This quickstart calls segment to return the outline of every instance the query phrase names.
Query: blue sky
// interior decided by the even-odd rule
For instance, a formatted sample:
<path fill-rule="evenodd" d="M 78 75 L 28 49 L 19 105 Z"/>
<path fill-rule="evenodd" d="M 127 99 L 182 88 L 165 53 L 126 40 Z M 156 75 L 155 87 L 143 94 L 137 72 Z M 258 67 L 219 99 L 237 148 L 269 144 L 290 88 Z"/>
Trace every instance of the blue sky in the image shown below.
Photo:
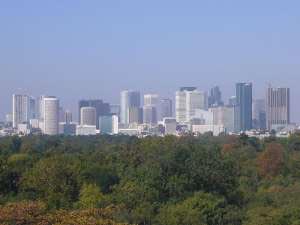
<path fill-rule="evenodd" d="M 0 119 L 11 109 L 11 93 L 22 91 L 34 95 L 47 94 L 60 96 L 63 105 L 76 112 L 77 101 L 81 98 L 100 98 L 113 103 L 118 103 L 120 90 L 129 88 L 138 89 L 144 92 L 157 92 L 166 97 L 172 97 L 179 86 L 193 85 L 205 90 L 218 83 L 223 91 L 225 100 L 234 93 L 234 82 L 249 81 L 254 82 L 254 97 L 263 97 L 268 83 L 278 86 L 291 86 L 292 100 L 292 119 L 300 123 L 300 107 L 297 101 L 300 97 L 300 1 L 253 0 L 249 1 L 227 0 L 184 0 L 153 0 L 149 1 L 133 0 L 71 0 L 53 0 L 49 1 L 31 0 L 2 0 L 0 4 Z"/>

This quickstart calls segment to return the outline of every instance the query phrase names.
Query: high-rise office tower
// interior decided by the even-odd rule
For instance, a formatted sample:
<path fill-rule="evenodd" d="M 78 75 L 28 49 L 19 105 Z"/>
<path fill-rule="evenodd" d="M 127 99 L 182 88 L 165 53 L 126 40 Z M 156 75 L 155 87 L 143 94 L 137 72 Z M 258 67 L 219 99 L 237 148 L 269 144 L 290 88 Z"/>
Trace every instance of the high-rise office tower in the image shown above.
<path fill-rule="evenodd" d="M 40 122 L 43 122 L 44 120 L 44 110 L 43 112 L 44 108 L 44 98 L 49 97 L 45 95 L 43 95 L 41 96 L 37 99 L 37 120 L 38 118 Z"/>
<path fill-rule="evenodd" d="M 99 128 L 99 117 L 101 116 L 110 115 L 110 104 L 108 103 L 103 102 L 102 100 L 97 99 L 95 100 L 80 100 L 79 103 L 79 120 L 80 120 L 81 116 L 81 108 L 84 107 L 94 107 L 96 110 L 96 126 L 98 130 Z M 79 123 L 82 124 L 81 120 Z"/>
<path fill-rule="evenodd" d="M 29 97 L 29 119 L 37 119 L 38 117 L 38 107 L 37 100 L 33 97 Z"/>
<path fill-rule="evenodd" d="M 130 108 L 140 108 L 140 92 L 136 91 L 128 90 L 126 90 L 121 92 L 121 123 L 124 124 L 128 124 L 130 123 L 129 118 L 129 112 Z"/>
<path fill-rule="evenodd" d="M 159 104 L 159 96 L 156 94 L 146 94 L 145 96 L 144 94 L 144 99 L 143 116 L 143 122 L 149 124 L 156 124 L 158 119 L 157 117 Z"/>
<path fill-rule="evenodd" d="M 47 135 L 58 135 L 59 133 L 59 100 L 55 97 L 44 97 L 43 100 L 43 114 L 44 112 L 43 118 L 44 122 L 43 123 L 43 133 Z"/>
<path fill-rule="evenodd" d="M 160 118 L 158 119 L 162 120 L 163 118 L 172 117 L 173 112 L 172 107 L 172 100 L 170 99 L 161 99 L 160 101 L 160 105 L 159 109 L 160 113 Z"/>
<path fill-rule="evenodd" d="M 187 93 L 190 92 L 196 91 L 197 88 L 195 87 L 181 87 L 179 91 L 176 92 L 175 103 L 175 107 L 176 121 L 179 123 L 183 123 L 187 122 Z"/>
<path fill-rule="evenodd" d="M 126 124 L 139 124 L 143 123 L 143 109 L 139 107 L 130 107 L 128 113 L 128 123 Z"/>
<path fill-rule="evenodd" d="M 217 86 L 213 87 L 210 91 L 210 94 L 208 98 L 208 106 L 210 107 L 214 107 L 223 106 L 224 104 L 222 100 L 222 94 L 219 87 Z"/>
<path fill-rule="evenodd" d="M 236 86 L 236 96 L 235 117 L 235 131 L 238 132 L 243 132 L 252 129 L 252 83 L 237 83 Z"/>
<path fill-rule="evenodd" d="M 143 108 L 143 123 L 148 124 L 157 124 L 157 111 L 156 107 L 155 107 L 151 105 L 145 105 Z"/>
<path fill-rule="evenodd" d="M 95 107 L 81 107 L 81 111 L 80 116 L 81 114 L 80 122 L 81 120 L 81 125 L 96 126 L 97 121 L 96 116 L 97 116 L 96 109 Z"/>
<path fill-rule="evenodd" d="M 100 132 L 103 134 L 117 134 L 118 132 L 118 116 L 113 114 L 106 116 L 101 116 L 99 121 L 100 123 Z"/>
<path fill-rule="evenodd" d="M 261 130 L 265 130 L 266 128 L 266 101 L 263 99 L 255 99 L 254 101 L 253 99 L 252 114 L 252 124 L 254 129 Z"/>
<path fill-rule="evenodd" d="M 120 118 L 120 105 L 118 104 L 110 104 L 110 113 L 115 115 L 119 117 L 117 118 Z"/>
<path fill-rule="evenodd" d="M 64 114 L 64 122 L 67 124 L 69 124 L 73 122 L 72 113 L 71 111 L 66 110 Z"/>
<path fill-rule="evenodd" d="M 144 106 L 152 106 L 157 107 L 159 102 L 159 95 L 157 94 L 145 94 L 144 97 Z"/>
<path fill-rule="evenodd" d="M 276 130 L 280 128 L 282 128 L 286 126 L 290 123 L 290 89 L 288 88 L 277 88 L 269 87 L 267 90 L 267 94 L 266 98 L 267 102 L 266 104 L 267 110 L 266 108 L 267 114 L 267 129 L 270 130 Z"/>
<path fill-rule="evenodd" d="M 190 92 L 186 92 L 186 119 L 188 123 L 195 115 L 195 110 L 199 109 L 206 110 L 207 110 L 207 94 L 204 92 L 198 91 L 197 90 Z"/>
<path fill-rule="evenodd" d="M 18 124 L 27 123 L 29 122 L 30 118 L 30 100 L 29 96 L 25 95 L 21 95 L 15 94 L 13 96 L 13 127 L 16 128 L 17 128 Z"/>

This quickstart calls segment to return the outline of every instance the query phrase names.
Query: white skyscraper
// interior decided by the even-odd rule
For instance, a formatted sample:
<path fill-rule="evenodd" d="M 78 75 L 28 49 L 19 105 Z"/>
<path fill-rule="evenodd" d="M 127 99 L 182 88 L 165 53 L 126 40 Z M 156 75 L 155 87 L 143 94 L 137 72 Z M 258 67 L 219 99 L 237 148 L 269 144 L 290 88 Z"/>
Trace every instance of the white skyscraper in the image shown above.
<path fill-rule="evenodd" d="M 281 129 L 289 125 L 290 121 L 290 89 L 288 88 L 277 88 L 269 87 L 267 90 L 266 102 L 267 118 L 267 129 L 270 130 L 276 130 Z"/>
<path fill-rule="evenodd" d="M 18 124 L 27 123 L 29 122 L 30 118 L 30 100 L 29 96 L 25 95 L 20 95 L 14 94 L 13 97 L 13 127 L 16 128 L 18 127 Z"/>
<path fill-rule="evenodd" d="M 145 96 L 144 94 L 144 99 L 143 116 L 143 122 L 147 124 L 155 124 L 157 123 L 157 119 L 159 102 L 159 95 L 155 94 L 146 94 Z"/>
<path fill-rule="evenodd" d="M 157 106 L 159 102 L 159 95 L 157 94 L 145 94 L 144 97 L 144 106 L 151 106 L 149 105 L 156 107 L 157 107 Z"/>
<path fill-rule="evenodd" d="M 94 107 L 82 107 L 81 110 L 81 119 L 80 117 L 81 125 L 97 126 L 96 125 L 96 120 L 97 122 L 96 115 L 96 108 Z"/>
<path fill-rule="evenodd" d="M 195 90 L 196 91 L 187 91 L 186 94 L 186 119 L 188 123 L 195 115 L 195 110 L 199 109 L 206 110 L 207 110 L 207 94 L 204 92 L 199 91 Z"/>
<path fill-rule="evenodd" d="M 43 121 L 44 119 L 43 126 L 43 133 L 47 135 L 58 135 L 59 133 L 59 99 L 58 99 L 55 97 L 44 97 L 43 100 Z"/>
<path fill-rule="evenodd" d="M 177 122 L 181 123 L 185 123 L 190 121 L 195 115 L 195 110 L 199 109 L 206 110 L 207 108 L 207 95 L 205 92 L 197 91 L 195 87 L 182 87 L 179 92 L 178 90 L 176 93 L 176 118 Z"/>
<path fill-rule="evenodd" d="M 138 91 L 126 90 L 121 92 L 121 106 L 120 104 L 121 112 L 121 116 L 120 114 L 122 124 L 129 124 L 129 112 L 130 108 L 139 108 L 140 106 L 140 94 Z"/>

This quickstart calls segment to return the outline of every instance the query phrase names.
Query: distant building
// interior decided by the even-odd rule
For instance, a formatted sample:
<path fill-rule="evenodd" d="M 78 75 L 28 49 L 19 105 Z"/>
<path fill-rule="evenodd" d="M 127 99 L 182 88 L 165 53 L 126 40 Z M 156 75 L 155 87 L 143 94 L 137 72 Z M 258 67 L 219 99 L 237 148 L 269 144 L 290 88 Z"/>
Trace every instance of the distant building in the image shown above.
<path fill-rule="evenodd" d="M 237 83 L 236 86 L 236 95 L 235 116 L 235 131 L 238 132 L 244 132 L 252 129 L 252 83 Z"/>
<path fill-rule="evenodd" d="M 18 127 L 18 124 L 28 123 L 30 119 L 30 100 L 29 96 L 25 95 L 21 95 L 15 94 L 13 96 L 13 127 L 16 128 Z"/>
<path fill-rule="evenodd" d="M 63 122 L 67 123 L 65 124 L 70 124 L 74 121 L 73 120 L 72 112 L 67 110 L 67 111 L 64 112 L 64 121 Z"/>
<path fill-rule="evenodd" d="M 266 130 L 266 101 L 263 99 L 256 99 L 253 101 L 252 114 L 252 118 L 253 128 L 257 130 Z"/>
<path fill-rule="evenodd" d="M 163 118 L 172 117 L 173 113 L 173 107 L 172 100 L 167 98 L 165 99 L 161 99 L 160 102 L 159 112 L 160 112 L 159 120 L 163 120 Z"/>
<path fill-rule="evenodd" d="M 140 108 L 141 101 L 140 98 L 140 92 L 136 91 L 128 90 L 126 90 L 121 92 L 121 117 L 121 123 L 124 124 L 128 124 L 131 122 L 129 121 L 130 117 L 129 114 L 130 108 Z"/>
<path fill-rule="evenodd" d="M 204 134 L 209 132 L 213 132 L 211 133 L 215 136 L 221 135 L 220 134 L 225 132 L 225 129 L 223 125 L 193 125 L 192 128 L 192 132 L 198 134 Z"/>
<path fill-rule="evenodd" d="M 222 94 L 219 87 L 217 86 L 213 87 L 210 91 L 210 94 L 208 98 L 208 107 L 214 107 L 223 106 L 224 104 L 222 100 Z"/>
<path fill-rule="evenodd" d="M 63 122 L 59 124 L 59 133 L 67 136 L 72 136 L 76 135 L 77 124 L 73 123 L 65 123 Z"/>
<path fill-rule="evenodd" d="M 207 110 L 207 96 L 205 92 L 197 91 L 196 90 L 191 92 L 186 92 L 186 122 L 189 122 L 195 115 L 195 111 L 198 109 Z"/>
<path fill-rule="evenodd" d="M 163 119 L 164 133 L 166 135 L 176 135 L 177 133 L 177 123 L 176 118 L 166 117 Z"/>
<path fill-rule="evenodd" d="M 157 108 L 155 106 L 149 105 L 145 105 L 143 108 L 143 123 L 148 124 L 157 124 Z"/>
<path fill-rule="evenodd" d="M 143 117 L 143 122 L 147 124 L 157 124 L 158 118 L 159 100 L 159 95 L 155 94 L 146 94 L 145 96 L 144 94 L 144 98 Z"/>
<path fill-rule="evenodd" d="M 94 107 L 96 110 L 96 124 L 97 130 L 99 127 L 99 118 L 100 116 L 109 115 L 110 113 L 110 104 L 108 103 L 103 102 L 103 100 L 98 99 L 92 100 L 80 100 L 79 103 L 79 120 L 81 119 L 81 108 L 84 107 Z M 82 124 L 82 121 L 79 121 L 79 123 Z"/>
<path fill-rule="evenodd" d="M 267 110 L 267 129 L 270 130 L 278 130 L 287 127 L 290 123 L 290 89 L 288 88 L 277 88 L 269 87 L 267 90 L 267 94 L 266 98 L 267 102 L 266 107 L 267 107 L 266 112 Z"/>
<path fill-rule="evenodd" d="M 44 119 L 43 126 L 43 133 L 47 135 L 58 135 L 59 133 L 59 100 L 55 97 L 44 97 L 43 100 L 43 114 L 44 112 L 43 119 Z"/>
<path fill-rule="evenodd" d="M 190 121 L 191 125 L 196 124 L 194 125 L 200 124 L 204 125 L 204 124 L 208 125 L 212 125 L 213 123 L 213 112 L 206 110 L 200 109 L 196 109 L 195 112 L 194 116 L 192 117 Z"/>
<path fill-rule="evenodd" d="M 128 110 L 128 119 L 126 121 L 128 122 L 126 123 L 127 125 L 132 124 L 139 124 L 143 123 L 143 109 L 139 107 L 130 107 Z"/>
<path fill-rule="evenodd" d="M 101 116 L 99 120 L 100 126 L 99 124 L 100 132 L 100 133 L 107 134 L 118 134 L 118 117 L 119 116 L 111 114 L 113 115 L 105 116 Z"/>
<path fill-rule="evenodd" d="M 213 114 L 213 124 L 215 125 L 223 126 L 227 134 L 229 132 L 234 132 L 234 107 L 226 106 L 221 106 L 217 107 L 214 107 L 209 109 Z"/>
<path fill-rule="evenodd" d="M 97 133 L 96 126 L 86 125 L 78 125 L 76 128 L 76 135 L 81 136 L 87 136 L 96 135 Z"/>
<path fill-rule="evenodd" d="M 195 111 L 197 109 L 207 109 L 207 94 L 204 92 L 197 91 L 195 87 L 184 87 L 179 89 L 181 90 L 176 92 L 176 104 L 175 108 L 176 114 L 176 119 L 178 123 L 187 123 L 188 121 L 194 117 Z"/>
<path fill-rule="evenodd" d="M 110 113 L 118 116 L 120 121 L 120 105 L 118 104 L 111 104 L 110 107 Z"/>
<path fill-rule="evenodd" d="M 96 112 L 96 108 L 94 107 L 81 107 L 81 114 L 80 112 L 81 117 L 80 119 L 81 123 L 80 125 L 96 126 L 97 119 L 96 118 L 97 114 Z"/>
<path fill-rule="evenodd" d="M 159 95 L 157 94 L 145 94 L 144 97 L 144 106 L 151 106 L 149 105 L 156 107 L 158 106 L 159 102 Z"/>

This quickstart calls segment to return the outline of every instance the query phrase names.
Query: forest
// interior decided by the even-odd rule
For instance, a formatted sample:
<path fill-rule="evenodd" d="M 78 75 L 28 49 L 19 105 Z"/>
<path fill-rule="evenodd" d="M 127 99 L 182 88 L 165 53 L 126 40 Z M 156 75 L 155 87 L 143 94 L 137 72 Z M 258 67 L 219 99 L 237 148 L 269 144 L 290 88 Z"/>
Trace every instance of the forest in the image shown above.
<path fill-rule="evenodd" d="M 209 133 L 196 137 L 187 135 L 180 137 L 173 136 L 140 138 L 125 136 L 92 136 L 88 137 L 48 136 L 4 137 L 0 139 L 0 224 L 5 225 L 114 225 L 128 224 L 145 225 L 300 225 L 300 134 L 295 134 L 283 139 L 272 137 L 261 140 L 244 135 L 236 136 L 223 135 L 215 137 Z"/>

